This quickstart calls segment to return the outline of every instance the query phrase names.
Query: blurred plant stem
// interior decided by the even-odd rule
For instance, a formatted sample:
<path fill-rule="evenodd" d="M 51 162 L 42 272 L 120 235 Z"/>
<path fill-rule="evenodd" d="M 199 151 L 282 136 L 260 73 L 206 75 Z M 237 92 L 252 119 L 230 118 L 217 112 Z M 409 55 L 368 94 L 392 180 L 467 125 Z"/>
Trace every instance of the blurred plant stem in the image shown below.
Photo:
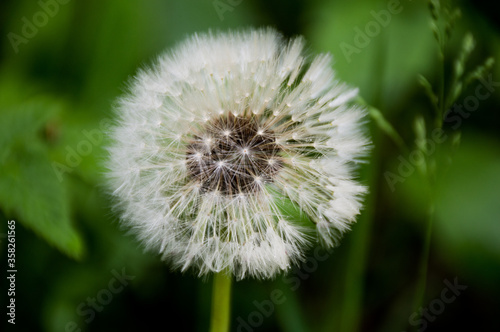
<path fill-rule="evenodd" d="M 306 320 L 307 315 L 301 305 L 300 299 L 295 291 L 291 289 L 289 284 L 285 284 L 282 278 L 273 283 L 274 288 L 270 292 L 274 292 L 274 289 L 280 289 L 283 293 L 283 298 L 286 299 L 283 303 L 275 306 L 276 310 L 277 319 L 282 332 L 305 332 L 313 330 Z"/>
<path fill-rule="evenodd" d="M 230 324 L 231 288 L 232 280 L 230 276 L 225 271 L 214 274 L 213 281 L 212 302 L 211 317 L 210 332 L 225 332 L 229 331 Z"/>
<path fill-rule="evenodd" d="M 364 285 L 366 270 L 366 263 L 368 259 L 368 255 L 375 207 L 376 198 L 373 194 L 367 196 L 364 211 L 360 217 L 356 227 L 352 233 L 352 239 L 350 245 L 344 281 L 344 291 L 341 308 L 342 312 L 340 316 L 340 332 L 353 332 L 359 330 L 359 324 L 362 320 L 363 296 L 365 287 Z M 378 192 L 376 188 L 380 165 L 380 153 L 375 149 L 373 156 L 365 176 L 365 182 L 369 187 L 372 193 Z M 374 143 L 379 142 L 380 134 L 380 130 L 375 130 L 372 138 Z"/>
<path fill-rule="evenodd" d="M 420 82 L 424 88 L 435 111 L 434 125 L 437 130 L 443 131 L 443 122 L 451 105 L 458 97 L 465 85 L 461 80 L 467 59 L 474 47 L 473 37 L 469 33 L 465 36 L 462 48 L 454 64 L 453 77 L 450 83 L 446 84 L 446 77 L 447 45 L 451 37 L 455 22 L 460 15 L 460 9 L 452 9 L 447 1 L 429 0 L 429 6 L 431 21 L 431 28 L 438 46 L 439 85 L 437 95 L 433 91 L 432 85 L 425 78 L 419 77 Z M 441 174 L 446 165 L 446 161 L 443 155 L 445 151 L 438 143 L 433 154 L 428 150 L 426 144 L 428 133 L 424 118 L 420 114 L 415 121 L 416 147 L 424 157 L 423 165 L 418 168 L 422 176 L 427 182 L 428 188 L 427 199 L 427 221 L 425 225 L 425 236 L 418 269 L 418 276 L 413 307 L 414 312 L 420 312 L 425 296 L 429 258 L 435 212 L 438 178 L 438 173 Z M 483 71 L 480 66 L 478 72 Z"/>
<path fill-rule="evenodd" d="M 428 188 L 427 215 L 427 220 L 425 226 L 425 236 L 417 273 L 418 277 L 415 291 L 413 308 L 414 312 L 420 312 L 425 296 L 427 282 L 428 266 L 433 226 L 433 222 L 435 218 L 435 208 L 437 185 L 437 169 L 441 152 L 440 144 L 438 144 L 433 156 L 427 149 L 426 141 L 427 137 L 427 131 L 424 118 L 422 116 L 418 116 L 415 121 L 416 145 L 424 157 L 424 165 L 418 168 L 423 178 L 427 180 Z M 434 120 L 435 128 L 442 130 L 444 120 L 448 106 L 447 104 L 445 60 L 446 46 L 451 34 L 454 21 L 459 15 L 457 10 L 449 12 L 445 8 L 444 13 L 445 28 L 441 29 L 440 21 L 442 17 L 443 8 L 439 0 L 429 0 L 429 7 L 432 20 L 431 27 L 438 46 L 439 85 L 437 95 L 433 95 L 432 86 L 427 81 L 422 85 L 427 86 L 426 90 L 433 107 L 436 111 Z"/>
<path fill-rule="evenodd" d="M 427 132 L 423 117 L 417 117 L 416 122 L 416 141 L 417 149 L 419 149 L 424 157 L 424 163 L 418 168 L 422 178 L 426 180 L 427 184 L 427 201 L 425 231 L 425 235 L 423 244 L 417 273 L 418 277 L 415 291 L 413 308 L 414 312 L 420 312 L 425 296 L 427 281 L 428 266 L 434 219 L 435 219 L 435 208 L 437 185 L 437 169 L 440 163 L 438 160 L 441 155 L 441 148 L 438 143 L 433 154 L 428 151 L 426 146 Z M 434 106 L 437 110 L 434 122 L 437 129 L 442 130 L 446 109 L 445 96 L 445 70 L 444 45 L 440 45 L 439 60 L 440 72 L 439 91 L 438 104 Z"/>
<path fill-rule="evenodd" d="M 383 116 L 381 112 L 375 107 L 364 103 L 368 109 L 371 116 L 378 115 L 375 121 L 372 132 L 372 141 L 374 146 L 370 163 L 370 167 L 366 167 L 365 172 L 365 183 L 368 187 L 371 193 L 366 198 L 364 211 L 361 215 L 356 228 L 352 235 L 344 281 L 345 283 L 341 309 L 342 313 L 340 316 L 340 332 L 354 332 L 359 330 L 363 315 L 363 296 L 365 288 L 366 262 L 367 263 L 370 244 L 370 238 L 374 216 L 377 187 L 377 182 L 380 166 L 381 158 L 381 153 L 379 146 L 381 132 L 384 132 L 395 141 L 398 146 L 404 147 L 404 143 L 400 136 Z M 387 49 L 387 37 L 382 33 L 377 50 L 377 55 L 374 59 L 374 71 L 373 76 L 377 81 L 382 82 L 385 76 L 386 55 Z M 382 104 L 382 88 L 383 84 L 374 84 L 372 104 L 380 107 Z"/>
<path fill-rule="evenodd" d="M 425 161 L 425 167 L 420 168 L 422 177 L 427 180 L 428 191 L 427 198 L 427 211 L 426 216 L 427 218 L 425 226 L 425 236 L 418 268 L 416 285 L 413 308 L 413 312 L 421 312 L 420 309 L 422 307 L 425 296 L 427 281 L 428 267 L 434 219 L 435 219 L 435 209 L 437 189 L 436 172 L 438 163 L 434 159 L 430 160 L 426 158 Z M 440 151 L 439 145 L 437 145 L 435 153 L 437 158 L 439 157 Z M 417 327 L 416 332 L 420 331 Z M 428 153 L 427 151 L 423 151 L 424 153 Z"/>
<path fill-rule="evenodd" d="M 433 201 L 429 204 L 428 213 L 428 221 L 427 219 L 425 238 L 422 250 L 419 266 L 417 285 L 415 294 L 415 298 L 414 309 L 416 313 L 422 305 L 424 298 L 426 287 L 427 279 L 428 263 L 429 259 L 430 249 L 432 234 L 433 224 L 435 217 L 435 209 Z"/>

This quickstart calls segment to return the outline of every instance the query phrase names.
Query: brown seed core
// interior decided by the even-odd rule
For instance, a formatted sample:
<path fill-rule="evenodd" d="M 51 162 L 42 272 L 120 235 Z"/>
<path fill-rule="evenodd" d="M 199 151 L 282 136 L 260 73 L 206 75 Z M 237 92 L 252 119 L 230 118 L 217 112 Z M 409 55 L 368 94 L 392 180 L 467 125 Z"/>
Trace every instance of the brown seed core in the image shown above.
<path fill-rule="evenodd" d="M 245 193 L 256 192 L 267 182 L 272 182 L 275 176 L 284 165 L 279 155 L 281 148 L 276 142 L 274 132 L 260 126 L 256 119 L 252 117 L 236 117 L 230 113 L 207 123 L 200 134 L 194 136 L 192 142 L 187 146 L 186 161 L 190 178 L 200 184 L 204 192 L 218 191 L 224 195 L 229 196 Z"/>

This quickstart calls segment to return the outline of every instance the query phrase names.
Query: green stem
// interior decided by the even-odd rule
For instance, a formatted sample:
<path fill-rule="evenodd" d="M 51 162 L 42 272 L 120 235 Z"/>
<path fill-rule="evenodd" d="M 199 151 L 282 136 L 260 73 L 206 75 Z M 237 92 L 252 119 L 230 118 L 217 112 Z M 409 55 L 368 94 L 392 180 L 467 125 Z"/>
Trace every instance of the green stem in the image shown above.
<path fill-rule="evenodd" d="M 231 287 L 232 279 L 225 272 L 222 272 L 214 274 L 213 284 L 212 301 L 210 332 L 225 332 L 229 331 L 230 324 L 230 311 Z"/>
<path fill-rule="evenodd" d="M 415 296 L 414 305 L 415 312 L 419 312 L 419 308 L 422 306 L 425 295 L 428 270 L 428 263 L 429 259 L 433 224 L 434 219 L 436 188 L 436 176 L 437 176 L 435 167 L 427 159 L 426 164 L 426 174 L 421 174 L 427 178 L 429 186 L 429 204 L 425 238 L 423 246 L 422 255 L 420 259 L 418 274 L 418 279 Z M 446 36 L 442 36 L 442 40 L 439 44 L 439 63 L 441 72 L 439 89 L 438 112 L 435 121 L 437 128 L 442 129 L 444 117 L 447 105 L 446 97 L 445 74 L 445 40 Z M 440 152 L 439 144 L 436 148 L 434 161 L 439 158 Z"/>
<path fill-rule="evenodd" d="M 342 300 L 342 313 L 340 319 L 340 329 L 337 331 L 354 332 L 359 331 L 363 315 L 363 306 L 365 286 L 366 266 L 368 259 L 375 208 L 375 196 L 379 172 L 381 152 L 378 146 L 381 130 L 387 134 L 400 148 L 405 149 L 404 142 L 397 132 L 376 107 L 372 106 L 360 99 L 367 106 L 371 116 L 376 122 L 379 127 L 372 130 L 372 139 L 375 147 L 372 156 L 371 163 L 371 167 L 365 170 L 366 181 L 372 193 L 366 199 L 364 213 L 360 216 L 358 224 L 353 230 L 353 238 L 349 250 L 348 260 L 345 273 L 344 286 L 344 292 Z M 373 77 L 377 77 L 380 82 L 384 82 L 386 60 L 387 40 L 386 36 L 382 36 L 376 55 L 374 59 L 375 69 Z M 383 109 L 383 84 L 379 84 L 374 88 L 372 105 L 377 105 Z"/>
<path fill-rule="evenodd" d="M 422 176 L 427 178 L 429 189 L 429 195 L 428 212 L 425 236 L 422 252 L 419 264 L 418 278 L 415 295 L 414 306 L 414 311 L 419 312 L 424 300 L 427 282 L 428 266 L 434 217 L 436 189 L 436 168 L 431 164 L 432 160 L 428 159 L 426 162 L 426 172 L 423 172 Z M 445 60 L 444 55 L 445 49 L 444 44 L 440 46 L 440 61 L 441 73 L 439 90 L 438 111 L 435 121 L 437 128 L 442 128 L 444 115 L 446 110 L 445 91 Z M 439 158 L 440 150 L 439 144 L 436 148 L 435 154 L 436 158 Z"/>
<path fill-rule="evenodd" d="M 414 307 L 414 312 L 419 312 L 419 308 L 423 306 L 422 305 L 424 298 L 426 287 L 428 265 L 430 249 L 432 234 L 432 227 L 434 219 L 434 204 L 431 202 L 428 213 L 428 219 L 424 244 L 423 247 L 422 254 L 419 265 L 418 277 L 418 281 L 416 291 Z"/>
<path fill-rule="evenodd" d="M 366 263 L 368 259 L 375 207 L 375 197 L 373 194 L 366 197 L 364 210 L 359 219 L 357 224 L 353 227 L 352 240 L 350 244 L 346 267 L 341 307 L 342 313 L 339 318 L 340 327 L 338 331 L 347 332 L 359 331 L 363 313 L 363 298 L 365 290 Z M 375 150 L 369 168 L 365 169 L 364 178 L 372 193 L 377 192 L 377 185 L 378 175 L 380 171 L 380 151 L 377 147 L 380 140 L 380 131 L 375 128 L 372 139 L 375 145 Z"/>

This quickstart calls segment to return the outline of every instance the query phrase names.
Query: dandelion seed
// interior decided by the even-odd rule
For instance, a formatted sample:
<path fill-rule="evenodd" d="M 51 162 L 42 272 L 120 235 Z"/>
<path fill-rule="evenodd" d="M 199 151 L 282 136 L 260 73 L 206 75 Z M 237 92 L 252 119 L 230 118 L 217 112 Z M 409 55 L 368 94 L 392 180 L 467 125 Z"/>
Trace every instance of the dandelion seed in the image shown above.
<path fill-rule="evenodd" d="M 331 58 L 327 55 L 318 56 L 310 64 L 303 53 L 304 41 L 300 38 L 287 41 L 272 29 L 239 32 L 198 34 L 183 42 L 172 51 L 160 57 L 156 65 L 138 74 L 128 95 L 121 99 L 117 108 L 119 119 L 111 134 L 113 140 L 108 163 L 110 183 L 124 224 L 133 231 L 148 249 L 158 252 L 176 268 L 183 270 L 192 268 L 201 275 L 226 270 L 239 279 L 246 277 L 269 278 L 286 269 L 303 258 L 312 238 L 310 233 L 281 207 L 283 202 L 290 202 L 308 216 L 319 240 L 327 246 L 334 246 L 359 213 L 365 188 L 353 180 L 352 167 L 366 154 L 369 143 L 360 125 L 365 110 L 348 104 L 358 91 L 338 82 L 331 68 Z"/>

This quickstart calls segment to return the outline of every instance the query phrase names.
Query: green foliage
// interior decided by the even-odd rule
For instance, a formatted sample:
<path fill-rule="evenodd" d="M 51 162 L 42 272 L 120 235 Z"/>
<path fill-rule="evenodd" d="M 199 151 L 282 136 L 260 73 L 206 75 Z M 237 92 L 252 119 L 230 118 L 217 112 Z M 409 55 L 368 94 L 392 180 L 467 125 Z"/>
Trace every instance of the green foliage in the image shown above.
<path fill-rule="evenodd" d="M 469 278 L 477 280 L 481 284 L 481 288 L 485 291 L 493 287 L 500 277 L 500 243 L 497 238 L 500 233 L 500 225 L 498 217 L 500 216 L 500 206 L 498 202 L 498 189 L 500 185 L 500 152 L 497 139 L 490 140 L 473 131 L 466 138 L 454 157 L 453 163 L 443 180 L 447 186 L 440 186 L 437 202 L 437 210 L 436 237 L 441 241 L 436 241 L 436 245 L 443 250 L 442 256 L 448 255 L 452 258 L 448 262 L 455 270 L 468 265 L 475 268 L 467 272 Z M 468 202 L 468 204 L 462 204 L 458 202 Z M 476 146 L 481 146 L 480 150 Z"/>
<path fill-rule="evenodd" d="M 438 127 L 442 127 L 446 112 L 459 97 L 461 94 L 473 80 L 478 79 L 491 70 L 494 63 L 494 58 L 490 57 L 485 60 L 483 64 L 479 65 L 473 70 L 466 73 L 466 63 L 475 47 L 475 41 L 470 31 L 463 36 L 462 46 L 453 64 L 453 70 L 451 82 L 446 82 L 445 67 L 445 62 L 447 55 L 448 48 L 457 19 L 461 17 L 461 11 L 457 8 L 451 9 L 449 1 L 429 0 L 429 6 L 431 17 L 431 28 L 437 43 L 441 69 L 440 85 L 436 93 L 430 82 L 423 76 L 419 74 L 419 82 L 423 87 L 428 97 L 436 112 L 435 118 Z"/>
<path fill-rule="evenodd" d="M 278 211 L 289 218 L 289 220 L 293 222 L 302 227 L 305 231 L 312 232 L 314 229 L 314 225 L 312 221 L 305 212 L 300 209 L 297 204 L 296 204 L 287 197 L 284 196 L 277 192 L 273 192 L 271 188 L 267 189 L 274 194 L 274 204 L 277 210 Z"/>
<path fill-rule="evenodd" d="M 382 1 L 363 0 L 359 1 L 329 1 L 319 2 L 309 13 L 311 23 L 308 30 L 311 45 L 315 51 L 330 52 L 334 55 L 335 69 L 341 78 L 354 86 L 359 87 L 360 93 L 367 102 L 377 107 L 389 105 L 400 105 L 414 87 L 416 75 L 423 72 L 428 73 L 433 71 L 433 59 L 429 56 L 434 46 L 432 37 L 422 32 L 428 20 L 428 14 L 426 6 L 420 1 L 400 1 L 394 14 L 389 14 L 383 25 L 376 20 L 376 15 L 389 10 L 391 1 Z M 369 35 L 366 31 L 378 24 L 379 28 Z M 386 111 L 393 112 L 390 106 Z"/>
<path fill-rule="evenodd" d="M 304 35 L 313 52 L 331 52 L 336 62 L 334 68 L 341 79 L 358 88 L 369 113 L 375 149 L 359 173 L 370 191 L 362 216 L 327 259 L 318 263 L 313 272 L 295 270 L 276 282 L 243 281 L 234 284 L 232 331 L 237 329 L 237 318 L 260 312 L 253 301 L 263 302 L 274 288 L 282 289 L 286 302 L 275 306 L 255 330 L 313 331 L 408 331 L 418 282 L 425 280 L 424 306 L 440 295 L 443 279 L 457 277 L 468 285 L 467 295 L 446 306 L 444 314 L 431 323 L 429 330 L 477 329 L 477 322 L 495 324 L 500 295 L 498 284 L 500 267 L 498 191 L 500 160 L 497 122 L 500 97 L 497 85 L 489 98 L 481 101 L 478 110 L 462 116 L 458 130 L 442 120 L 451 106 L 469 94 L 479 78 L 492 74 L 494 83 L 500 81 L 500 68 L 489 55 L 500 56 L 500 36 L 492 14 L 483 8 L 481 2 L 463 0 L 461 13 L 442 1 L 400 1 L 397 12 L 381 23 L 391 1 L 281 1 L 271 9 L 266 1 L 223 1 L 222 12 L 216 10 L 212 1 L 199 0 L 179 1 L 91 1 L 61 3 L 56 14 L 15 52 L 7 37 L 0 46 L 0 216 L 16 220 L 16 257 L 19 268 L 16 295 L 19 330 L 64 331 L 69 322 L 74 322 L 84 331 L 135 330 L 155 325 L 170 327 L 164 322 L 181 321 L 185 330 L 207 330 L 211 286 L 188 274 L 171 273 L 158 256 L 144 253 L 138 243 L 119 229 L 104 188 L 103 165 L 106 130 L 101 121 L 113 119 L 112 106 L 138 68 L 149 65 L 158 54 L 192 32 L 269 25 Z M 22 34 L 24 16 L 30 21 L 41 8 L 38 1 L 8 1 L 0 3 L 0 32 Z M 136 278 L 88 321 L 77 308 L 107 288 L 113 272 L 124 269 Z M 89 131 L 100 137 L 74 167 L 68 164 L 68 149 L 76 150 Z M 308 229 L 315 226 L 291 201 L 276 199 L 277 208 Z M 401 165 L 410 166 L 393 193 L 383 178 L 384 171 L 398 171 Z M 428 144 L 436 127 L 442 128 L 445 141 L 433 149 Z M 426 239 L 428 244 L 424 271 L 417 266 Z M 362 37 L 371 22 L 379 22 L 379 32 Z M 426 162 L 414 164 L 409 157 L 413 151 L 422 153 Z M 434 212 L 433 231 L 427 239 L 430 209 Z M 2 260 L 5 256 L 5 237 L 0 234 Z M 61 174 L 54 171 L 54 163 L 67 167 Z M 296 290 L 286 280 L 299 280 Z M 0 233 L 6 233 L 5 222 L 0 222 Z M 345 43 L 357 49 L 352 53 L 345 49 Z M 427 272 L 424 280 L 417 273 Z"/>
<path fill-rule="evenodd" d="M 73 224 L 70 212 L 70 202 L 65 185 L 57 177 L 52 167 L 49 153 L 51 136 L 49 123 L 60 106 L 56 102 L 49 100 L 41 100 L 23 103 L 4 109 L 0 113 L 1 132 L 0 141 L 1 160 L 0 171 L 3 180 L 0 184 L 0 206 L 6 215 L 15 219 L 69 256 L 78 259 L 82 257 L 84 249 L 81 237 L 75 228 Z"/>

